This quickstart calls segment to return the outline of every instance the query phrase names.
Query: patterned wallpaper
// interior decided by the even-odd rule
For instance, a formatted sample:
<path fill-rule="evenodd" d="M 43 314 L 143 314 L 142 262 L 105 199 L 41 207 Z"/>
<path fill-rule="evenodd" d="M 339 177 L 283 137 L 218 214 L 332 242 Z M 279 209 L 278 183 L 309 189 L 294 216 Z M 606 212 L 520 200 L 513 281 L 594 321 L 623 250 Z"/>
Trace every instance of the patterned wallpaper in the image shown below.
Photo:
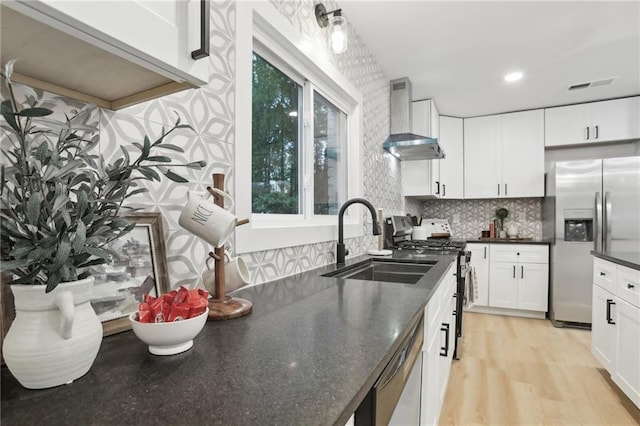
<path fill-rule="evenodd" d="M 488 230 L 490 222 L 495 219 L 495 210 L 504 206 L 509 212 L 509 216 L 504 220 L 505 228 L 515 222 L 519 229 L 519 236 L 524 237 L 542 238 L 542 198 L 514 198 L 512 199 L 461 200 L 428 200 L 423 203 L 421 213 L 423 218 L 443 218 L 448 219 L 452 229 L 452 236 L 460 238 L 479 238 L 482 230 Z"/>
<path fill-rule="evenodd" d="M 188 191 L 204 191 L 214 171 L 226 173 L 226 191 L 234 196 L 235 108 L 235 0 L 211 0 L 211 55 L 209 59 L 212 71 L 207 86 L 181 92 L 133 106 L 116 112 L 98 109 L 95 114 L 100 130 L 100 150 L 107 159 L 119 151 L 118 145 L 133 149 L 132 142 L 141 141 L 144 136 L 157 137 L 164 128 L 172 126 L 178 114 L 183 122 L 192 125 L 195 131 L 182 130 L 171 135 L 169 142 L 186 148 L 185 154 L 171 153 L 180 162 L 207 160 L 205 171 L 181 170 L 190 180 L 190 184 L 176 184 L 166 180 L 160 183 L 143 182 L 150 192 L 136 197 L 130 202 L 146 211 L 161 212 L 163 216 L 170 278 L 172 286 L 200 284 L 206 254 L 210 249 L 205 243 L 180 227 L 177 222 Z M 350 26 L 349 31 L 349 49 L 338 57 L 328 50 L 325 32 L 318 27 L 313 12 L 313 2 L 308 0 L 272 0 L 271 2 L 296 29 L 311 39 L 320 40 L 330 61 L 363 95 L 363 196 L 376 206 L 384 209 L 385 215 L 404 213 L 404 200 L 402 196 L 399 161 L 382 150 L 382 143 L 389 133 L 389 77 Z M 242 254 L 251 272 L 253 285 L 335 262 L 335 240 L 321 243 Z M 376 237 L 370 235 L 371 219 L 364 215 L 365 236 L 347 240 L 347 245 L 354 256 L 376 246 Z M 38 91 L 39 95 L 55 99 L 66 108 L 79 107 L 82 103 Z M 339 7 L 333 1 L 325 4 L 329 11 Z"/>

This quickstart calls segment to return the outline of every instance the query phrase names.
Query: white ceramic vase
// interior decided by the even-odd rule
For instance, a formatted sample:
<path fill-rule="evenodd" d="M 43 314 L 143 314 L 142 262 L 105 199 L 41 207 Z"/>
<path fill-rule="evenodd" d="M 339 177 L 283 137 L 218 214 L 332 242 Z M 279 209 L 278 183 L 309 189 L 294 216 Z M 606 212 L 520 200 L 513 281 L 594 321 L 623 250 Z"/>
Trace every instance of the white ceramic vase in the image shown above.
<path fill-rule="evenodd" d="M 10 371 L 24 388 L 37 389 L 48 388 L 71 382 L 87 373 L 91 367 L 97 355 L 103 336 L 102 325 L 91 305 L 90 300 L 94 279 L 90 277 L 86 279 L 60 284 L 49 293 L 45 293 L 45 285 L 11 285 L 17 314 L 3 342 L 3 354 L 6 364 Z"/>

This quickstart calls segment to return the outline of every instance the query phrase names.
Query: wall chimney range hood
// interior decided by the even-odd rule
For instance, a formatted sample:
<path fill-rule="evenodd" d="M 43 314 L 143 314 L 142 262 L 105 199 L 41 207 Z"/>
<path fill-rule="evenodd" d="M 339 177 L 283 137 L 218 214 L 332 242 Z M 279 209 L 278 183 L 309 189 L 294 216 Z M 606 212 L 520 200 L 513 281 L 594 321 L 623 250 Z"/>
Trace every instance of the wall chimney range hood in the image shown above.
<path fill-rule="evenodd" d="M 408 78 L 402 78 L 391 81 L 390 112 L 391 110 L 391 134 L 382 145 L 384 149 L 402 161 L 417 160 L 440 159 L 446 156 L 440 147 L 436 138 L 412 133 L 412 106 L 411 83 Z"/>

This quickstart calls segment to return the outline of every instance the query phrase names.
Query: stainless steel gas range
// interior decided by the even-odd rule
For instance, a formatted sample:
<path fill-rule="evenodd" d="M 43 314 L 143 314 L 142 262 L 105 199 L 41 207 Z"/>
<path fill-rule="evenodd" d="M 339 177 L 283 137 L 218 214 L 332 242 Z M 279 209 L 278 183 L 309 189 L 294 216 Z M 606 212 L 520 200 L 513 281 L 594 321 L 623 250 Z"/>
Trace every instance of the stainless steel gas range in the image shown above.
<path fill-rule="evenodd" d="M 463 310 L 467 296 L 466 290 L 467 286 L 467 277 L 472 252 L 465 250 L 467 241 L 448 238 L 429 238 L 422 240 L 411 240 L 411 235 L 413 227 L 407 217 L 401 216 L 392 216 L 385 219 L 385 248 L 391 248 L 400 252 L 406 251 L 411 253 L 412 257 L 423 255 L 427 256 L 437 254 L 457 255 L 456 270 L 457 286 L 456 295 L 456 308 L 455 312 L 456 320 L 456 344 L 454 350 L 454 359 L 459 359 L 461 353 L 460 340 L 463 334 Z"/>

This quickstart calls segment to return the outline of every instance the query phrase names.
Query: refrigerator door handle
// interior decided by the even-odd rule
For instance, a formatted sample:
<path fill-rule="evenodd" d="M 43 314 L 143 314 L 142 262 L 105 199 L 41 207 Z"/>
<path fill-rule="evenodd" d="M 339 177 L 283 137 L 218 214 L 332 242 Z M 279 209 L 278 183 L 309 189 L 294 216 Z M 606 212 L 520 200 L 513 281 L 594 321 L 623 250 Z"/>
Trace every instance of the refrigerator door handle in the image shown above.
<path fill-rule="evenodd" d="M 603 220 L 603 239 L 602 250 L 606 251 L 610 249 L 610 238 L 612 230 L 611 224 L 612 208 L 611 195 L 609 191 L 605 191 L 603 205 L 604 203 Z"/>
<path fill-rule="evenodd" d="M 600 251 L 602 247 L 602 231 L 601 227 L 602 209 L 602 202 L 600 192 L 596 192 L 594 201 L 595 205 L 594 212 L 594 230 L 593 228 L 594 236 L 594 251 Z"/>

